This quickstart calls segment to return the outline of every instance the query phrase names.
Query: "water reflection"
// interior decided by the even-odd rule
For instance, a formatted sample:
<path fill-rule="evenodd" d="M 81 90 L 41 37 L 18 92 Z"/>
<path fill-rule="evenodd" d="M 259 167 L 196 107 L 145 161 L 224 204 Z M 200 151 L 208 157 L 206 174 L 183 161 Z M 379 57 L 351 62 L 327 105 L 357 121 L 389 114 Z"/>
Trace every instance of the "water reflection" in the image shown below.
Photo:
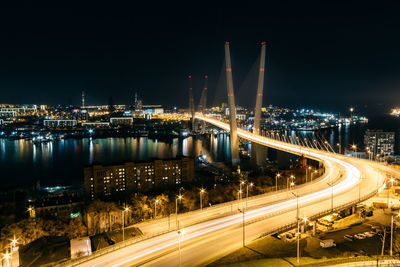
<path fill-rule="evenodd" d="M 49 185 L 83 183 L 83 166 L 95 163 L 108 164 L 127 161 L 146 160 L 153 158 L 170 158 L 179 155 L 196 156 L 202 154 L 206 155 L 208 160 L 230 162 L 231 158 L 230 151 L 230 140 L 228 134 L 218 134 L 200 138 L 190 137 L 184 139 L 176 138 L 167 140 L 142 138 L 124 138 L 86 139 L 79 140 L 73 139 L 68 139 L 35 145 L 30 141 L 21 140 L 15 141 L 0 139 L 0 178 L 1 182 L 10 181 L 32 181 L 40 179 L 42 184 Z M 303 137 L 307 137 L 310 141 L 322 135 L 335 149 L 337 143 L 343 140 L 343 147 L 353 142 L 361 144 L 364 128 L 351 125 L 347 125 L 333 130 L 321 131 L 320 135 L 316 135 L 312 132 L 297 132 Z M 287 132 L 285 137 L 297 138 L 293 132 Z"/>

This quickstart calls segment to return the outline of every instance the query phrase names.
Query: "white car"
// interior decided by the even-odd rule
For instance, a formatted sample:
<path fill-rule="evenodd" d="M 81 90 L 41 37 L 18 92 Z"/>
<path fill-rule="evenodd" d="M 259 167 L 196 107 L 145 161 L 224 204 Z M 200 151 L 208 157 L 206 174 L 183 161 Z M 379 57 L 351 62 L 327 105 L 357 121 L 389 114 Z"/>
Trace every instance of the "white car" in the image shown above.
<path fill-rule="evenodd" d="M 365 239 L 366 237 L 367 236 L 362 233 L 358 233 L 360 234 L 355 234 L 354 237 L 358 239 Z"/>
<path fill-rule="evenodd" d="M 367 237 L 373 237 L 374 235 L 374 233 L 372 232 L 364 232 L 363 234 Z"/>

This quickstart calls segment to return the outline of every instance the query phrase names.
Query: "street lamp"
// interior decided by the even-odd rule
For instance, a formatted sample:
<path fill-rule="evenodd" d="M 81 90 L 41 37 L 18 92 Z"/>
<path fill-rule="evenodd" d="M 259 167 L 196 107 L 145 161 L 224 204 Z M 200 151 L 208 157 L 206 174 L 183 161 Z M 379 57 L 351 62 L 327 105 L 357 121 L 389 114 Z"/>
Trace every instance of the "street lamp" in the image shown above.
<path fill-rule="evenodd" d="M 350 147 L 353 149 L 354 153 L 354 157 L 356 157 L 356 155 L 357 145 L 354 144 Z"/>
<path fill-rule="evenodd" d="M 238 200 L 240 200 L 240 197 L 242 193 L 242 192 L 241 188 L 238 192 Z"/>
<path fill-rule="evenodd" d="M 182 197 L 182 195 L 178 195 L 176 199 L 176 226 L 178 230 L 178 218 L 177 220 L 178 212 L 178 200 L 181 201 Z"/>
<path fill-rule="evenodd" d="M 156 218 L 157 214 L 157 205 L 159 202 L 159 200 L 157 199 L 155 200 L 154 215 L 154 220 Z"/>
<path fill-rule="evenodd" d="M 300 221 L 299 214 L 299 196 L 297 191 L 296 195 L 293 191 L 292 193 L 296 198 L 296 208 L 297 210 L 296 214 L 297 228 L 297 265 L 299 265 L 300 255 L 300 247 L 299 243 L 300 239 L 299 225 Z"/>
<path fill-rule="evenodd" d="M 10 254 L 6 252 L 7 253 L 3 254 L 3 259 L 5 259 L 7 263 L 7 266 L 9 267 L 10 265 L 10 260 L 9 262 L 10 256 Z"/>
<path fill-rule="evenodd" d="M 184 234 L 185 233 L 183 229 L 177 231 L 178 235 L 178 242 L 179 258 L 179 266 L 181 266 L 181 244 L 180 246 L 181 242 L 181 239 Z"/>
<path fill-rule="evenodd" d="M 246 196 L 246 210 L 247 208 L 248 197 L 249 189 L 249 184 L 251 188 L 254 184 L 252 183 L 248 184 L 250 183 L 247 183 Z"/>
<path fill-rule="evenodd" d="M 316 174 L 318 173 L 318 170 L 314 170 L 314 171 L 315 172 L 311 173 L 311 183 L 313 180 L 313 174 Z"/>
<path fill-rule="evenodd" d="M 12 267 L 13 263 L 12 256 L 13 256 L 14 248 L 15 248 L 17 243 L 17 239 L 15 238 L 15 234 L 13 240 L 11 240 L 10 247 L 10 259 L 11 265 Z"/>
<path fill-rule="evenodd" d="M 309 174 L 312 168 L 310 167 L 312 166 L 308 166 L 306 169 L 306 182 L 307 184 Z"/>
<path fill-rule="evenodd" d="M 338 151 L 340 155 L 341 153 L 341 147 L 340 143 L 337 143 Z"/>
<path fill-rule="evenodd" d="M 202 202 L 202 196 L 205 192 L 205 189 L 203 188 L 201 188 L 200 193 L 200 209 L 202 210 L 203 207 Z"/>
<path fill-rule="evenodd" d="M 276 193 L 278 189 L 278 185 L 277 182 L 279 177 L 280 179 L 281 174 L 278 172 L 275 177 L 275 183 L 276 187 L 275 185 L 276 189 Z"/>
<path fill-rule="evenodd" d="M 122 211 L 122 218 L 123 224 L 122 228 L 123 234 L 123 242 L 125 239 L 125 235 L 124 231 L 125 225 L 125 212 L 128 212 L 129 210 L 129 208 L 127 207 L 123 210 Z"/>
<path fill-rule="evenodd" d="M 244 248 L 245 246 L 245 211 L 243 208 L 242 211 L 239 207 L 238 211 L 243 214 L 242 227 L 242 242 Z"/>
<path fill-rule="evenodd" d="M 394 218 L 394 214 L 392 214 L 391 217 L 391 234 L 390 249 L 390 256 L 393 256 L 393 230 Z M 400 217 L 400 214 L 395 215 L 398 217 L 399 215 Z"/>
<path fill-rule="evenodd" d="M 330 184 L 329 182 L 327 183 L 331 188 L 331 209 L 333 213 L 333 183 L 331 182 Z"/>
<path fill-rule="evenodd" d="M 246 182 L 242 181 L 240 183 L 240 192 L 242 189 L 242 185 L 246 184 L 244 183 Z M 242 194 L 241 197 L 242 199 Z"/>

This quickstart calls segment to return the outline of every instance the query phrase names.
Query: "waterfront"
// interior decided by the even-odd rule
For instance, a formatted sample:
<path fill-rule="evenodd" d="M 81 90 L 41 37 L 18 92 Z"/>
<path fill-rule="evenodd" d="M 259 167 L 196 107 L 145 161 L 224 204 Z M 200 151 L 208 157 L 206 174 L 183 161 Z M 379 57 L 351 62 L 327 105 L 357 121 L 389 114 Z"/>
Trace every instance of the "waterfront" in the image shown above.
<path fill-rule="evenodd" d="M 79 184 L 83 183 L 83 166 L 95 163 L 107 164 L 128 161 L 147 160 L 153 158 L 170 158 L 178 155 L 195 156 L 206 153 L 208 160 L 230 162 L 229 135 L 221 134 L 215 137 L 213 136 L 197 138 L 193 137 L 183 138 L 175 138 L 162 140 L 158 139 L 140 138 L 108 138 L 91 140 L 87 138 L 81 139 L 66 139 L 33 145 L 30 140 L 14 140 L 0 139 L 0 180 L 3 185 L 23 184 L 30 183 L 40 180 L 41 184 L 47 186 Z M 324 130 L 320 133 L 325 137 L 336 150 L 335 144 L 340 141 L 342 145 L 342 151 L 355 142 L 361 149 L 363 142 L 363 134 L 367 128 L 379 128 L 396 131 L 396 153 L 399 154 L 399 145 L 398 138 L 400 130 L 398 118 L 380 118 L 371 120 L 368 124 L 353 124 L 334 129 Z M 313 132 L 305 132 L 301 134 L 309 135 Z"/>
<path fill-rule="evenodd" d="M 206 154 L 209 160 L 226 161 L 229 156 L 229 136 L 224 134 L 214 138 L 201 139 L 190 137 L 182 139 L 176 138 L 166 140 L 150 139 L 146 137 L 136 138 L 108 138 L 91 140 L 87 138 L 81 139 L 66 139 L 38 144 L 34 144 L 28 140 L 14 140 L 0 139 L 0 182 L 7 185 L 17 183 L 30 183 L 40 180 L 41 184 L 48 186 L 78 184 L 83 183 L 83 166 L 95 163 L 108 164 L 129 161 L 148 160 L 152 158 L 170 158 L 178 155 L 195 156 L 202 154 Z"/>

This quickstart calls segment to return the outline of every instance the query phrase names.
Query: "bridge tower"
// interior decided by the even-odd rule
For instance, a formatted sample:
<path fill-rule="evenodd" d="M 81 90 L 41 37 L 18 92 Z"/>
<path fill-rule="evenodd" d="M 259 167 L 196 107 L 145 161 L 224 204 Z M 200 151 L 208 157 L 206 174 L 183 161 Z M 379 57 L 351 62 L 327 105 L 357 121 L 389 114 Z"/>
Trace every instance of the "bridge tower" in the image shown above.
<path fill-rule="evenodd" d="M 254 110 L 255 115 L 254 118 L 253 133 L 258 134 L 260 133 L 261 110 L 262 104 L 263 93 L 264 81 L 265 61 L 266 47 L 266 42 L 262 42 L 261 45 L 261 54 L 260 59 L 258 83 L 256 101 L 255 112 Z"/>
<path fill-rule="evenodd" d="M 231 62 L 229 42 L 225 42 L 225 58 L 226 68 L 227 90 L 228 102 L 230 122 L 230 142 L 231 150 L 232 164 L 235 165 L 239 163 L 238 141 L 237 130 L 236 113 L 234 93 Z"/>
<path fill-rule="evenodd" d="M 194 99 L 192 87 L 192 76 L 190 75 L 188 76 L 189 82 L 189 112 L 191 115 L 191 131 L 194 132 L 196 131 L 195 126 L 195 112 Z"/>
<path fill-rule="evenodd" d="M 208 83 L 208 75 L 205 75 L 204 78 L 204 85 L 202 93 L 200 100 L 199 107 L 199 111 L 204 115 L 205 110 L 207 101 L 207 97 Z M 205 122 L 203 119 L 202 124 L 201 134 L 204 134 L 205 132 Z"/>
<path fill-rule="evenodd" d="M 85 107 L 85 92 L 83 89 L 81 92 L 81 107 Z"/>

